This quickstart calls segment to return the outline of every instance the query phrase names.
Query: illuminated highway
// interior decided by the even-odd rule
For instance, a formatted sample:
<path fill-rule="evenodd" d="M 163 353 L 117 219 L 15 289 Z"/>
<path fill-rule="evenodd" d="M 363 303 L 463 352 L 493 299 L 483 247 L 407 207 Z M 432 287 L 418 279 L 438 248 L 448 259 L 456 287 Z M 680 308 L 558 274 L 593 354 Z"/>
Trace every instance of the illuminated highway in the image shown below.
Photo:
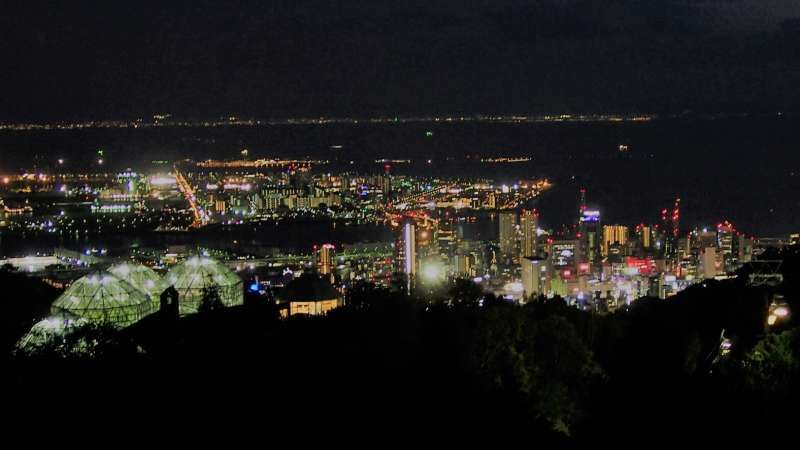
<path fill-rule="evenodd" d="M 177 184 L 179 189 L 189 203 L 190 207 L 191 207 L 194 219 L 190 227 L 193 228 L 199 228 L 207 224 L 209 220 L 208 216 L 201 206 L 198 204 L 195 193 L 183 174 L 178 169 L 176 164 L 174 167 L 174 172 Z"/>

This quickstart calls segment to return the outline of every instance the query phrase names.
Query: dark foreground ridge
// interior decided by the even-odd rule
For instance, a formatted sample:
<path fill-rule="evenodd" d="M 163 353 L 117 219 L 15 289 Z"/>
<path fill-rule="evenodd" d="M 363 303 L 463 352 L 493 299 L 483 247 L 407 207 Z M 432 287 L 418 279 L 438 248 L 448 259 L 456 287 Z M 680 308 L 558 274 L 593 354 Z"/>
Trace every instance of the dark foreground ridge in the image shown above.
<path fill-rule="evenodd" d="M 667 300 L 643 298 L 627 309 L 610 315 L 593 315 L 566 306 L 560 299 L 543 300 L 518 307 L 484 294 L 465 282 L 457 284 L 440 302 L 426 305 L 400 291 L 363 284 L 351 294 L 349 304 L 324 317 L 281 320 L 273 305 L 248 300 L 244 306 L 208 311 L 171 322 L 155 314 L 120 332 L 93 326 L 81 331 L 93 345 L 90 356 L 57 349 L 34 357 L 8 356 L 3 385 L 11 429 L 31 444 L 67 439 L 102 445 L 109 440 L 218 444 L 231 448 L 254 442 L 265 448 L 277 446 L 433 447 L 471 445 L 547 447 L 587 446 L 602 443 L 720 442 L 745 438 L 774 439 L 794 421 L 800 377 L 800 337 L 794 317 L 779 330 L 765 327 L 768 302 L 775 288 L 747 286 L 745 272 L 736 280 L 702 282 Z M 48 290 L 8 270 L 2 272 L 5 355 L 32 318 L 46 311 Z M 784 252 L 782 294 L 794 311 L 800 310 L 800 258 L 795 247 Z M 732 345 L 729 352 L 720 351 L 721 330 Z"/>

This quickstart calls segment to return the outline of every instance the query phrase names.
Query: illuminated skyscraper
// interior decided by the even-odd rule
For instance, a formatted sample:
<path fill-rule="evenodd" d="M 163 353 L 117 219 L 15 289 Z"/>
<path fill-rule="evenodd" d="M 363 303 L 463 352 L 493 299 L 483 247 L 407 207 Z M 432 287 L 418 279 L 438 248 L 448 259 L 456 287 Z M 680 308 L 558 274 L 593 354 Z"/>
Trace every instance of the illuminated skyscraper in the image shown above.
<path fill-rule="evenodd" d="M 673 259 L 677 257 L 677 241 L 680 231 L 680 198 L 676 198 L 672 210 L 670 211 L 666 208 L 661 211 L 662 215 L 662 223 L 664 236 L 663 249 L 665 258 L 669 259 Z"/>
<path fill-rule="evenodd" d="M 537 254 L 537 239 L 538 217 L 538 211 L 534 210 L 523 210 L 520 216 L 521 240 L 521 256 L 525 257 L 534 256 Z"/>
<path fill-rule="evenodd" d="M 652 246 L 652 226 L 641 224 L 636 227 L 637 236 L 641 245 L 644 250 L 649 250 Z"/>
<path fill-rule="evenodd" d="M 609 255 L 609 247 L 614 244 L 618 244 L 623 247 L 626 244 L 628 236 L 628 227 L 621 225 L 607 225 L 603 227 L 603 239 L 602 243 L 601 254 L 605 257 Z"/>
<path fill-rule="evenodd" d="M 537 296 L 541 294 L 546 294 L 547 288 L 546 284 L 547 276 L 546 259 L 536 256 L 532 257 L 522 257 L 521 260 L 523 291 L 524 298 L 527 299 L 531 296 Z"/>
<path fill-rule="evenodd" d="M 547 244 L 547 250 L 549 261 L 549 265 L 554 273 L 558 273 L 562 279 L 570 279 L 576 277 L 578 273 L 579 260 L 581 260 L 581 254 L 580 245 L 578 240 L 560 240 L 558 241 L 553 241 Z"/>
<path fill-rule="evenodd" d="M 475 259 L 474 255 L 470 254 L 459 253 L 455 255 L 453 259 L 454 263 L 454 271 L 457 275 L 470 277 L 475 276 Z"/>
<path fill-rule="evenodd" d="M 703 249 L 702 258 L 703 276 L 707 279 L 714 278 L 718 274 L 717 269 L 718 265 L 717 260 L 717 249 L 714 247 L 708 247 Z"/>
<path fill-rule="evenodd" d="M 513 212 L 501 212 L 499 216 L 499 241 L 501 254 L 505 257 L 514 256 L 517 239 L 517 215 Z"/>
<path fill-rule="evenodd" d="M 406 221 L 403 225 L 400 236 L 396 245 L 398 268 L 401 272 L 405 274 L 407 278 L 407 289 L 410 289 L 416 277 L 418 269 L 418 263 L 416 243 L 416 225 L 411 221 Z"/>
<path fill-rule="evenodd" d="M 320 248 L 318 252 L 318 259 L 317 264 L 318 270 L 320 274 L 328 275 L 331 274 L 333 265 L 333 259 L 332 254 L 335 247 L 331 244 L 323 244 Z"/>
<path fill-rule="evenodd" d="M 594 265 L 599 263 L 600 259 L 600 215 L 599 211 L 593 210 L 584 210 L 580 219 L 578 238 L 581 248 L 581 253 L 585 259 L 583 260 Z"/>
<path fill-rule="evenodd" d="M 723 262 L 725 270 L 729 272 L 733 272 L 738 268 L 740 260 L 740 248 L 742 237 L 736 230 L 734 226 L 730 222 L 726 221 L 717 225 L 717 245 L 721 254 L 721 258 Z"/>

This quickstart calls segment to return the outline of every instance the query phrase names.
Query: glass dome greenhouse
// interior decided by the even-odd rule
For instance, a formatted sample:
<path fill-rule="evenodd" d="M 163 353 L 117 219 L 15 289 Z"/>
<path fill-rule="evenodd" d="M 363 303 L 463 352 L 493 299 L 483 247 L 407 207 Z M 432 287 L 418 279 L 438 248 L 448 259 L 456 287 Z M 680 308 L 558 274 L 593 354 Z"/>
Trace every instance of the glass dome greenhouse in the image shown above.
<path fill-rule="evenodd" d="M 154 305 L 149 297 L 128 283 L 107 272 L 96 272 L 83 277 L 75 281 L 52 305 L 53 314 L 70 313 L 91 322 L 109 324 L 121 328 L 132 324 L 154 311 Z"/>
<path fill-rule="evenodd" d="M 131 285 L 135 288 L 144 293 L 150 298 L 156 311 L 159 308 L 160 302 L 160 295 L 167 287 L 161 277 L 155 271 L 148 267 L 138 264 L 127 262 L 122 262 L 109 267 L 108 272 Z"/>
<path fill-rule="evenodd" d="M 241 279 L 233 272 L 218 261 L 207 257 L 194 256 L 189 258 L 171 269 L 165 277 L 165 286 L 173 286 L 179 292 L 179 305 L 181 314 L 191 314 L 197 311 L 208 289 L 213 288 L 217 289 L 221 302 L 226 306 L 243 305 L 243 284 Z"/>
<path fill-rule="evenodd" d="M 17 349 L 30 352 L 36 351 L 56 338 L 65 336 L 72 330 L 86 323 L 86 320 L 70 314 L 61 314 L 59 315 L 53 315 L 42 320 L 33 325 L 29 332 L 24 336 L 20 340 L 17 344 Z"/>

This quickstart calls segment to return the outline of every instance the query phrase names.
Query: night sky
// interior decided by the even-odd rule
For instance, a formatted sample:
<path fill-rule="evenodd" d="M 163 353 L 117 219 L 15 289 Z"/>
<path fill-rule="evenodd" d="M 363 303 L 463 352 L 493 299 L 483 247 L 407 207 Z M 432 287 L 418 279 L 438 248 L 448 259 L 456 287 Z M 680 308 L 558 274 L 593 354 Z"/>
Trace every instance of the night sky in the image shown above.
<path fill-rule="evenodd" d="M 4 6 L 0 19 L 0 78 L 2 85 L 0 121 L 61 120 L 147 116 L 161 112 L 194 117 L 214 117 L 225 114 L 265 117 L 324 115 L 416 114 L 652 112 L 769 112 L 790 110 L 800 99 L 800 3 L 796 0 L 426 0 L 313 1 L 309 0 L 194 2 L 21 2 Z"/>

